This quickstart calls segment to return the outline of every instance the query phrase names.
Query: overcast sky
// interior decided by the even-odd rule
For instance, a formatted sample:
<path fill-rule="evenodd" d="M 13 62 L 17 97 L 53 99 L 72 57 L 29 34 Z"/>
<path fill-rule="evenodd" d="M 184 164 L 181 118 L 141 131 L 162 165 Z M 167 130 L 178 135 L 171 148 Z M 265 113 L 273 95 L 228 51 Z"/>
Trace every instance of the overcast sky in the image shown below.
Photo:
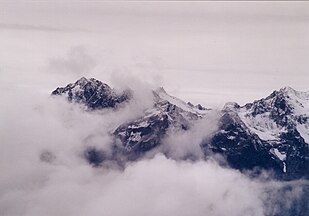
<path fill-rule="evenodd" d="M 121 2 L 73 1 L 0 1 L 0 78 L 2 85 L 34 87 L 47 92 L 57 86 L 66 84 L 82 76 L 94 77 L 117 87 L 117 80 L 125 76 L 136 76 L 152 84 L 164 86 L 168 92 L 188 101 L 199 102 L 207 106 L 220 105 L 227 101 L 235 101 L 241 104 L 266 96 L 273 90 L 289 85 L 297 90 L 307 91 L 309 80 L 309 2 Z"/>

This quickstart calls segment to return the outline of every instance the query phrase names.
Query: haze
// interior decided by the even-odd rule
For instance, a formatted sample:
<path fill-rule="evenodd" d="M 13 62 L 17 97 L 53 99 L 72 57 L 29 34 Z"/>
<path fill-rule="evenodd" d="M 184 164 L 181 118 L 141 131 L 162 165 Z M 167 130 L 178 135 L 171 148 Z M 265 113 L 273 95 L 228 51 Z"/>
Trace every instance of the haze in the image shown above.
<path fill-rule="evenodd" d="M 138 76 L 145 81 L 163 86 L 171 93 L 185 100 L 210 106 L 221 106 L 227 101 L 235 101 L 241 104 L 266 96 L 273 90 L 286 86 L 305 91 L 309 90 L 307 84 L 309 80 L 308 72 L 309 40 L 309 3 L 305 2 L 140 2 L 94 2 L 72 1 L 1 1 L 0 22 L 0 67 L 2 84 L 12 83 L 30 86 L 37 85 L 41 88 L 50 88 L 73 81 L 81 76 L 94 77 L 111 84 L 115 81 L 114 75 Z"/>

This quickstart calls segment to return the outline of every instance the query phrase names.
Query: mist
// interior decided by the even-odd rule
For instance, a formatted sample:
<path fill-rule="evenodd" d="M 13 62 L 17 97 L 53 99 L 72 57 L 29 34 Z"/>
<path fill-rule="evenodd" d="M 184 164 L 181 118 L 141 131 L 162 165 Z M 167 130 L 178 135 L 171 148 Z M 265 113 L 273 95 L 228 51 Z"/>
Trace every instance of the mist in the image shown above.
<path fill-rule="evenodd" d="M 210 134 L 217 119 L 217 113 L 213 113 L 186 132 L 170 132 L 165 139 L 162 152 L 168 152 L 169 158 L 158 151 L 153 154 L 134 162 L 129 162 L 122 167 L 111 164 L 100 167 L 92 167 L 84 157 L 84 152 L 87 147 L 95 147 L 108 153 L 113 143 L 113 139 L 109 132 L 122 122 L 137 118 L 141 115 L 146 107 L 144 103 L 148 93 L 146 86 L 135 87 L 140 90 L 138 95 L 127 105 L 117 110 L 108 110 L 88 112 L 82 105 L 68 103 L 65 98 L 52 96 L 35 88 L 25 87 L 15 88 L 0 94 L 6 105 L 1 107 L 1 143 L 0 164 L 3 173 L 0 177 L 0 209 L 2 215 L 91 215 L 180 215 L 272 215 L 282 211 L 281 206 L 289 207 L 296 201 L 302 199 L 304 182 L 300 181 L 286 183 L 270 180 L 266 175 L 253 179 L 238 171 L 225 167 L 221 167 L 215 159 L 204 161 L 198 144 Z M 186 152 L 195 155 L 197 160 L 181 160 Z M 287 185 L 291 188 L 285 192 Z M 148 106 L 153 106 L 149 100 Z"/>
<path fill-rule="evenodd" d="M 199 145 L 217 130 L 219 111 L 225 103 L 231 100 L 243 104 L 265 96 L 275 89 L 288 85 L 298 90 L 308 91 L 309 19 L 307 2 L 197 2 L 193 3 L 185 2 L 105 2 L 50 1 L 40 2 L 0 1 L 0 28 L 0 171 L 0 215 L 6 216 L 77 215 L 138 215 L 166 215 L 257 216 L 282 214 L 293 205 L 297 210 L 299 202 L 308 191 L 308 182 L 304 180 L 282 182 L 271 179 L 271 173 L 263 173 L 254 179 L 247 174 L 221 165 L 224 159 L 214 156 L 206 161 Z M 184 100 L 213 109 L 203 120 L 199 120 L 187 131 L 168 131 L 161 145 L 136 161 L 127 162 L 122 168 L 112 161 L 99 167 L 92 167 L 85 158 L 85 150 L 93 147 L 110 155 L 115 140 L 111 134 L 120 124 L 142 117 L 146 109 L 154 105 L 152 90 L 162 86 L 170 93 Z M 93 77 L 106 83 L 119 92 L 129 88 L 134 92 L 134 98 L 116 110 L 87 111 L 82 105 L 69 103 L 65 98 L 50 96 L 55 88 L 74 82 L 83 76 L 88 78 Z"/>

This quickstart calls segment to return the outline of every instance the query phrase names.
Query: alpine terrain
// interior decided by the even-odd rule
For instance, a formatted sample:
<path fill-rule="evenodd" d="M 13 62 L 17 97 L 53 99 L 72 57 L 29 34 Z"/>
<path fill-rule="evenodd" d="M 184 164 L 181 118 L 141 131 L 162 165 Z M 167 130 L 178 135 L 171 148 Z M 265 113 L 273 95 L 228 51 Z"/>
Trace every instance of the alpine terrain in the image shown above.
<path fill-rule="evenodd" d="M 210 139 L 204 140 L 200 145 L 206 159 L 215 154 L 223 156 L 230 167 L 243 171 L 258 172 L 262 170 L 267 170 L 273 173 L 276 178 L 287 180 L 309 178 L 309 92 L 300 92 L 288 87 L 272 92 L 268 97 L 241 106 L 236 103 L 227 103 L 220 112 L 219 127 Z M 113 155 L 109 157 L 97 149 L 87 149 L 85 155 L 86 159 L 95 166 L 99 166 L 106 160 L 120 160 L 124 162 L 128 160 L 136 160 L 140 158 L 147 152 L 161 145 L 165 134 L 170 130 L 189 130 L 198 119 L 207 118 L 207 114 L 210 110 L 200 105 L 194 106 L 168 94 L 162 87 L 153 91 L 153 106 L 144 111 L 144 116 L 129 122 L 124 122 L 111 132 L 115 139 Z M 95 79 L 83 78 L 65 87 L 58 88 L 52 92 L 52 95 L 64 95 L 68 101 L 84 105 L 87 110 L 108 109 L 118 109 L 134 98 L 134 93 L 130 90 L 118 93 L 107 85 Z"/>

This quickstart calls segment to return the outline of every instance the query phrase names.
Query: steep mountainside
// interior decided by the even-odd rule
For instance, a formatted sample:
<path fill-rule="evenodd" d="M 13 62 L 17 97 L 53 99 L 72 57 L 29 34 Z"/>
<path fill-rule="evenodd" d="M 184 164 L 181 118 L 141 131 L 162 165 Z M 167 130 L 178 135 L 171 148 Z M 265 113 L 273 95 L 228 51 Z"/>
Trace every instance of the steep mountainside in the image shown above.
<path fill-rule="evenodd" d="M 224 156 L 229 166 L 241 170 L 258 170 L 262 169 L 273 170 L 277 177 L 285 179 L 296 179 L 309 176 L 309 92 L 297 92 L 288 86 L 272 93 L 267 97 L 242 106 L 235 103 L 229 103 L 220 111 L 219 130 L 209 139 L 200 144 L 206 158 L 214 153 Z M 162 139 L 169 130 L 189 130 L 197 119 L 204 118 L 209 110 L 200 105 L 194 106 L 190 103 L 186 103 L 166 93 L 163 88 L 153 91 L 154 106 L 144 111 L 144 116 L 129 122 L 124 122 L 115 131 L 111 131 L 115 138 L 114 153 L 108 159 L 115 160 L 126 158 L 125 160 L 134 160 L 141 157 L 144 153 L 162 144 Z M 115 108 L 124 102 L 133 98 L 134 94 L 130 91 L 118 94 L 107 85 L 95 79 L 82 78 L 73 84 L 70 84 L 63 88 L 58 88 L 51 94 L 56 95 L 65 95 L 69 101 L 83 104 L 92 109 Z M 107 159 L 104 153 L 93 149 L 88 149 L 85 154 L 90 164 L 99 165 Z"/>
<path fill-rule="evenodd" d="M 65 95 L 70 102 L 74 102 L 82 104 L 91 109 L 115 108 L 120 104 L 130 99 L 130 93 L 129 91 L 118 94 L 106 84 L 100 81 L 93 78 L 87 79 L 83 77 L 74 83 L 69 84 L 65 87 L 60 87 L 53 91 L 51 95 Z"/>
<path fill-rule="evenodd" d="M 220 129 L 212 139 L 210 143 L 204 144 L 204 147 L 208 147 L 215 152 L 223 154 L 231 166 L 240 169 L 251 169 L 258 167 L 269 169 L 273 169 L 276 173 L 284 178 L 291 179 L 308 176 L 309 172 L 309 141 L 308 137 L 309 129 L 309 93 L 296 91 L 289 87 L 285 87 L 277 91 L 274 91 L 270 96 L 245 105 L 241 107 L 236 104 L 227 104 L 222 111 L 222 116 L 220 122 Z"/>
<path fill-rule="evenodd" d="M 161 140 L 168 130 L 188 130 L 192 125 L 194 121 L 205 116 L 208 110 L 199 105 L 195 107 L 167 94 L 163 88 L 161 88 L 153 92 L 154 98 L 154 106 L 151 108 L 146 110 L 144 116 L 131 122 L 127 122 L 119 126 L 114 133 L 115 136 L 120 139 L 128 154 L 130 154 L 132 158 L 136 158 L 141 154 L 151 149 L 160 144 Z"/>
<path fill-rule="evenodd" d="M 92 148 L 86 150 L 85 155 L 90 164 L 99 165 L 105 160 L 117 160 L 125 158 L 125 160 L 134 160 L 140 157 L 146 152 L 161 144 L 161 142 L 168 130 L 188 130 L 192 125 L 194 121 L 204 117 L 208 110 L 200 105 L 195 106 L 190 103 L 186 103 L 179 99 L 167 94 L 163 87 L 153 91 L 153 106 L 144 111 L 144 116 L 129 122 L 125 122 L 118 127 L 115 131 L 111 131 L 115 138 L 114 152 L 111 157 L 96 149 Z M 130 90 L 119 95 L 106 84 L 92 78 L 90 79 L 83 78 L 71 84 L 69 84 L 64 88 L 57 88 L 51 95 L 64 95 L 71 102 L 75 102 L 83 104 L 92 109 L 115 108 L 120 104 L 131 99 L 134 94 Z"/>

